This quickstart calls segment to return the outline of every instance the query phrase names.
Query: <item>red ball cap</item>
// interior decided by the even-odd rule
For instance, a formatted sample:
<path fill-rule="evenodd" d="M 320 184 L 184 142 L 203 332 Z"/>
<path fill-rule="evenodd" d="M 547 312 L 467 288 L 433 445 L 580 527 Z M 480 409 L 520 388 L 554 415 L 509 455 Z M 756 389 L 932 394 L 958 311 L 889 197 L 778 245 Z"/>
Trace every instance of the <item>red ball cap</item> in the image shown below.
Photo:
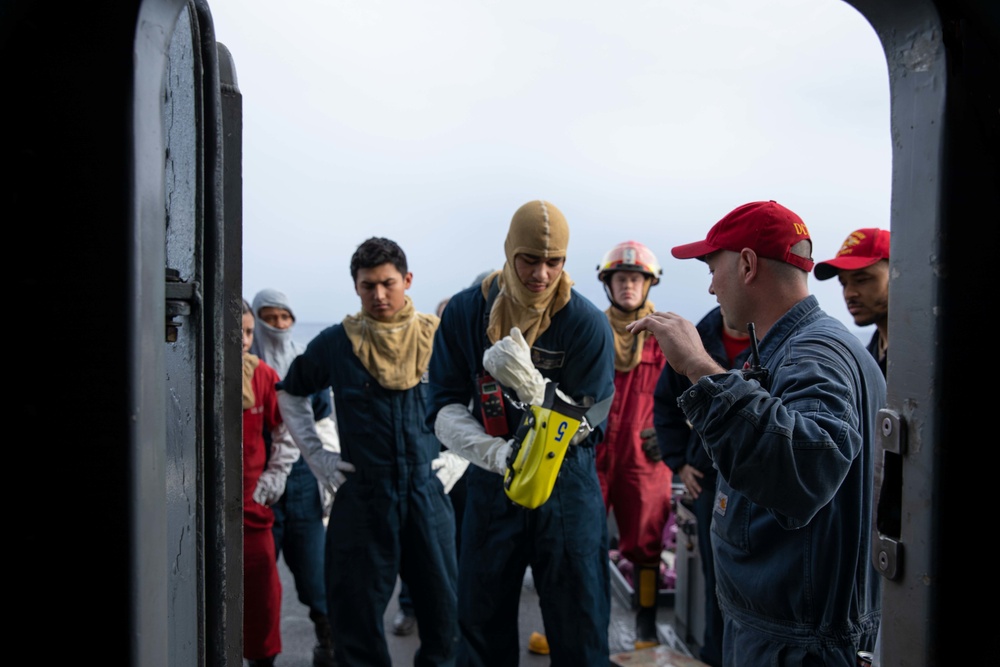
<path fill-rule="evenodd" d="M 837 275 L 839 270 L 856 270 L 870 266 L 883 259 L 888 259 L 890 255 L 890 231 L 876 228 L 864 228 L 852 232 L 843 243 L 835 258 L 817 264 L 815 268 L 815 275 L 818 280 L 826 280 Z"/>
<path fill-rule="evenodd" d="M 759 256 L 786 262 L 808 272 L 812 270 L 814 264 L 811 259 L 790 253 L 792 246 L 803 240 L 811 240 L 807 227 L 798 215 L 774 201 L 770 200 L 745 204 L 733 210 L 712 227 L 705 240 L 674 247 L 671 252 L 676 259 L 702 258 L 711 253 L 720 250 L 739 252 L 745 248 L 751 248 Z"/>

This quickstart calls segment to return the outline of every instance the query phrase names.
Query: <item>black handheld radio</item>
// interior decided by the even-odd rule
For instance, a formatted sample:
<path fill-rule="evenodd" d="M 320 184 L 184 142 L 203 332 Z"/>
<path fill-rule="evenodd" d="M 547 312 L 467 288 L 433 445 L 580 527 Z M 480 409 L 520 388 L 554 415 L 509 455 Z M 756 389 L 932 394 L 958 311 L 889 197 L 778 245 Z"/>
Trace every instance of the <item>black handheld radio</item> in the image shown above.
<path fill-rule="evenodd" d="M 761 366 L 758 345 L 758 341 L 755 332 L 755 326 L 753 322 L 747 323 L 747 329 L 749 336 L 751 350 L 749 359 L 747 363 L 748 367 L 742 370 L 743 378 L 747 380 L 757 380 L 764 389 L 769 391 L 770 374 L 768 369 Z"/>

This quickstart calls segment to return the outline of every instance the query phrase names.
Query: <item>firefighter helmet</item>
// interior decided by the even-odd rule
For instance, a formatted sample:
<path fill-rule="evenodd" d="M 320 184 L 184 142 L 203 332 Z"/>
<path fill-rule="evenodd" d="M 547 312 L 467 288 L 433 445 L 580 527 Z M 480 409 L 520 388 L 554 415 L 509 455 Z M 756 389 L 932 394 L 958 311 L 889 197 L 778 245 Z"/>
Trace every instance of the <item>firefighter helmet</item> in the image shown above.
<path fill-rule="evenodd" d="M 604 282 L 610 280 L 611 273 L 618 271 L 633 271 L 642 273 L 652 278 L 652 285 L 658 284 L 662 273 L 662 269 L 654 254 L 643 244 L 633 241 L 626 241 L 617 245 L 606 253 L 598 267 L 598 279 Z"/>

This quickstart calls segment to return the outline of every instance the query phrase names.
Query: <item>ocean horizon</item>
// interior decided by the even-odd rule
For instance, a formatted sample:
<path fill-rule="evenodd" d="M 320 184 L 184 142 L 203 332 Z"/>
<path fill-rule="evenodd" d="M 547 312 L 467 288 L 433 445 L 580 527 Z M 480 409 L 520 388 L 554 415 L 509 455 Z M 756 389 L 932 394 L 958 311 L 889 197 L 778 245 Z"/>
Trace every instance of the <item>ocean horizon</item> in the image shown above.
<path fill-rule="evenodd" d="M 293 341 L 306 345 L 317 335 L 323 330 L 335 323 L 309 322 L 296 322 L 293 327 Z"/>

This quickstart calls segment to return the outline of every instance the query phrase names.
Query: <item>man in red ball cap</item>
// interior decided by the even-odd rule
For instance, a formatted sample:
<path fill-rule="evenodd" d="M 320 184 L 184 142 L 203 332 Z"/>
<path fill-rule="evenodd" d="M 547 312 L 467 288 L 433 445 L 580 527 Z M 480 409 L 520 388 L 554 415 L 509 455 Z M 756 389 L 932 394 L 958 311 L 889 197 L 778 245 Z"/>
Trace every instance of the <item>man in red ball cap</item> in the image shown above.
<path fill-rule="evenodd" d="M 678 259 L 698 258 L 707 263 L 711 274 L 709 291 L 717 297 L 726 325 L 751 334 L 751 358 L 744 370 L 727 371 L 707 353 L 694 324 L 674 313 L 654 313 L 630 325 L 631 332 L 652 331 L 672 368 L 693 382 L 677 401 L 719 471 L 712 521 L 717 596 L 724 619 L 723 664 L 729 667 L 747 665 L 855 665 L 858 650 L 873 650 L 880 617 L 880 579 L 870 561 L 875 431 L 875 417 L 885 397 L 885 381 L 873 358 L 841 322 L 825 313 L 808 289 L 812 244 L 807 227 L 797 214 L 774 201 L 757 201 L 736 208 L 713 226 L 704 240 L 672 248 Z"/>
<path fill-rule="evenodd" d="M 860 327 L 876 324 L 876 330 L 868 346 L 868 350 L 877 361 L 885 376 L 887 368 L 890 231 L 876 228 L 862 228 L 850 233 L 834 258 L 817 264 L 813 272 L 818 280 L 826 280 L 836 276 L 843 288 L 843 297 L 856 325 Z"/>

